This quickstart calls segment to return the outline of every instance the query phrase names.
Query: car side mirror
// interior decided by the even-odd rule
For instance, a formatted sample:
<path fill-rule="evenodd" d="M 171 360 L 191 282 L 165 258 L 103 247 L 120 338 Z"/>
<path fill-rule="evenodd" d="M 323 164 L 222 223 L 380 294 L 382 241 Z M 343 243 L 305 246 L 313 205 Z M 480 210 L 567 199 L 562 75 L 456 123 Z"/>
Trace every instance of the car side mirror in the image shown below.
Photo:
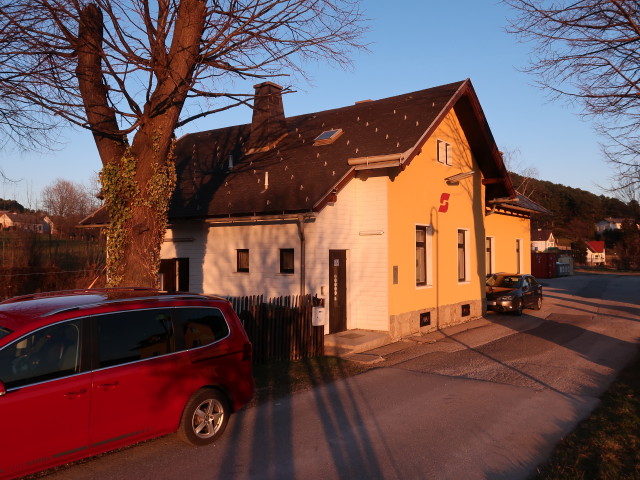
<path fill-rule="evenodd" d="M 0 379 L 0 396 L 4 396 L 6 393 L 6 389 L 4 384 Z"/>

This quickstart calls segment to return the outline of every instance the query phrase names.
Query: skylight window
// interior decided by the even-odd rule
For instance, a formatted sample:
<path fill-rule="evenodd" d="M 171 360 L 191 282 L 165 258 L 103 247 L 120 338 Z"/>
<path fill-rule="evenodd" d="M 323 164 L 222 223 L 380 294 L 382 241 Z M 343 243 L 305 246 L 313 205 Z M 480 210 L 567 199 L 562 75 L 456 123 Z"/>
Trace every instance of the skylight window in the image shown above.
<path fill-rule="evenodd" d="M 319 136 L 315 138 L 314 142 L 314 146 L 324 145 L 333 143 L 334 141 L 342 135 L 343 131 L 342 129 L 332 129 L 334 130 L 323 131 Z"/>

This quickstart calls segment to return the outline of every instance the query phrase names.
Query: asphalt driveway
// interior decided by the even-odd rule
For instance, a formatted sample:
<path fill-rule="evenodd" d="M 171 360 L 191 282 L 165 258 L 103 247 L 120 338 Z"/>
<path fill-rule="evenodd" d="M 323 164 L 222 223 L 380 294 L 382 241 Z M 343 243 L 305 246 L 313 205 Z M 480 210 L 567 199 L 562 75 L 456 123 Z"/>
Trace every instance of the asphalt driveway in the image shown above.
<path fill-rule="evenodd" d="M 374 369 L 362 374 L 235 414 L 224 437 L 214 446 L 195 448 L 183 444 L 172 435 L 58 471 L 48 478 L 57 479 L 261 479 L 487 479 L 526 479 L 548 455 L 556 443 L 596 406 L 600 395 L 622 367 L 634 357 L 640 335 L 639 276 L 581 275 L 545 281 L 545 301 L 541 311 L 526 310 L 522 317 L 496 314 L 426 336 L 413 338 L 367 353 L 380 358 Z"/>

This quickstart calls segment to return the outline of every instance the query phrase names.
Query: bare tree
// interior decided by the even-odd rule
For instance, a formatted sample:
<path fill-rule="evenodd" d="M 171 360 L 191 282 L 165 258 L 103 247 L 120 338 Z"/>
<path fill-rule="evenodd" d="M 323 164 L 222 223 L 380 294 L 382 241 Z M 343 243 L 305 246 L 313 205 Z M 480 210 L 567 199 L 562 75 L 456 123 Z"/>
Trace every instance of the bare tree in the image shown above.
<path fill-rule="evenodd" d="M 36 106 L 26 104 L 0 91 L 0 151 L 10 145 L 22 150 L 35 149 L 51 149 L 56 143 L 53 133 L 56 129 L 58 122 L 44 114 L 41 109 Z M 0 178 L 5 176 L 0 169 Z M 0 71 L 0 79 L 5 73 Z"/>
<path fill-rule="evenodd" d="M 40 107 L 56 117 L 91 130 L 103 165 L 101 175 L 102 189 L 111 218 L 107 244 L 109 281 L 111 285 L 156 285 L 160 246 L 166 229 L 168 202 L 175 184 L 175 169 L 172 156 L 175 129 L 192 120 L 248 102 L 252 95 L 229 90 L 233 79 L 261 79 L 295 73 L 304 76 L 303 61 L 311 59 L 347 64 L 350 49 L 362 47 L 363 19 L 356 0 L 114 0 L 0 0 L 0 91 L 18 101 Z"/>
<path fill-rule="evenodd" d="M 88 189 L 82 185 L 66 180 L 59 178 L 42 190 L 42 205 L 44 209 L 51 217 L 58 232 L 64 235 L 71 234 L 79 221 L 90 213 L 92 208 L 95 204 Z"/>
<path fill-rule="evenodd" d="M 535 192 L 535 183 L 531 180 L 538 179 L 539 173 L 536 167 L 524 164 L 521 159 L 520 155 L 520 151 L 516 149 L 517 150 L 506 150 L 502 152 L 503 160 L 508 171 L 516 174 L 521 178 L 517 179 L 513 178 L 515 189 L 521 194 L 530 198 Z"/>
<path fill-rule="evenodd" d="M 548 90 L 553 98 L 561 97 L 581 105 L 585 115 L 595 117 L 597 130 L 606 137 L 605 155 L 615 170 L 620 186 L 632 186 L 637 189 L 640 184 L 640 80 L 640 1 L 631 0 L 502 0 L 515 9 L 516 14 L 510 25 L 510 31 L 525 41 L 535 42 L 528 71 L 537 75 L 539 85 Z"/>

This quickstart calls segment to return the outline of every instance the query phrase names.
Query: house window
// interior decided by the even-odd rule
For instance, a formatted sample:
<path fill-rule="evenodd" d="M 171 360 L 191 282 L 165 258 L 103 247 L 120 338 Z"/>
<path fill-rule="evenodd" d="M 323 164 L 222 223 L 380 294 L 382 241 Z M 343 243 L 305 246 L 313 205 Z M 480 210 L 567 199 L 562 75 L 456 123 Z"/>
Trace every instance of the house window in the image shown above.
<path fill-rule="evenodd" d="M 429 272 L 431 252 L 431 234 L 430 227 L 426 226 L 418 225 L 415 232 L 416 273 L 416 285 L 417 287 L 429 285 L 430 276 Z"/>
<path fill-rule="evenodd" d="M 249 249 L 237 249 L 237 272 L 249 272 Z"/>
<path fill-rule="evenodd" d="M 494 237 L 485 237 L 485 261 L 486 275 L 494 273 L 494 269 L 493 265 L 494 259 L 494 252 L 493 254 L 494 247 L 493 245 L 494 241 Z"/>
<path fill-rule="evenodd" d="M 426 227 L 418 226 L 416 228 L 416 286 L 423 286 L 427 284 L 426 273 Z"/>
<path fill-rule="evenodd" d="M 451 144 L 442 140 L 437 140 L 437 162 L 447 165 L 452 165 L 452 153 Z"/>
<path fill-rule="evenodd" d="M 467 235 L 468 234 L 467 230 L 459 229 L 457 234 L 458 244 L 458 279 L 461 283 L 467 281 L 468 277 L 468 264 L 469 256 L 467 250 L 468 246 Z"/>
<path fill-rule="evenodd" d="M 294 273 L 294 249 L 280 249 L 280 273 L 289 274 Z"/>
<path fill-rule="evenodd" d="M 189 291 L 189 258 L 175 258 L 173 259 L 162 259 L 160 262 L 158 280 L 159 286 L 161 290 L 170 291 L 180 291 L 185 292 Z"/>
<path fill-rule="evenodd" d="M 521 273 L 522 261 L 521 256 L 522 252 L 521 243 L 521 239 L 516 239 L 516 273 Z"/>
<path fill-rule="evenodd" d="M 314 139 L 314 146 L 324 145 L 332 143 L 338 138 L 342 135 L 343 131 L 342 129 L 334 129 L 332 130 L 324 131 Z"/>

